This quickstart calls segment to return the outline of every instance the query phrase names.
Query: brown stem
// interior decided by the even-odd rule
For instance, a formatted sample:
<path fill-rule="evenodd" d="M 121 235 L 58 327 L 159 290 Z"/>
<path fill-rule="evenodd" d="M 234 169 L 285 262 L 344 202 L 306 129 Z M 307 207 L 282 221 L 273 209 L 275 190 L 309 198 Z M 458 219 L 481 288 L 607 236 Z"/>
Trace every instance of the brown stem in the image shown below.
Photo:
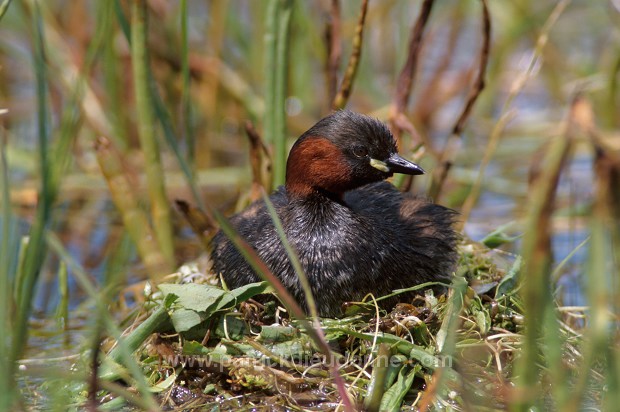
<path fill-rule="evenodd" d="M 409 44 L 409 51 L 406 62 L 401 71 L 398 79 L 394 102 L 397 113 L 401 113 L 405 111 L 407 105 L 411 94 L 413 81 L 416 71 L 419 56 L 422 44 L 422 36 L 430 15 L 435 0 L 425 0 L 421 7 L 420 13 L 416 22 L 412 28 L 411 36 Z"/>
<path fill-rule="evenodd" d="M 362 4 L 360 14 L 356 28 L 356 32 L 353 41 L 353 48 L 343 80 L 338 93 L 334 99 L 331 107 L 336 111 L 345 107 L 351 93 L 354 81 L 361 56 L 361 53 L 363 41 L 363 33 L 366 15 L 367 16 L 368 0 L 364 0 Z"/>
<path fill-rule="evenodd" d="M 435 0 L 425 0 L 421 7 L 420 12 L 416 21 L 412 28 L 407 59 L 398 77 L 394 99 L 390 112 L 389 118 L 391 129 L 398 145 L 400 148 L 401 142 L 401 136 L 404 131 L 409 133 L 416 145 L 421 143 L 423 139 L 405 113 L 410 97 L 417 67 L 422 43 L 422 36 L 430 15 Z M 411 188 L 413 181 L 412 176 L 407 176 L 401 186 L 401 190 L 407 191 Z M 426 145 L 430 147 L 430 143 L 425 141 Z"/>
<path fill-rule="evenodd" d="M 331 8 L 325 32 L 325 38 L 327 49 L 326 74 L 328 97 L 328 102 L 333 102 L 338 90 L 338 72 L 341 61 L 342 50 L 341 41 L 341 16 L 339 0 L 331 0 Z"/>
<path fill-rule="evenodd" d="M 491 26 L 490 16 L 486 0 L 481 0 L 483 16 L 483 33 L 482 46 L 479 59 L 479 70 L 476 79 L 467 99 L 466 103 L 458 119 L 453 126 L 452 133 L 447 142 L 444 150 L 441 156 L 441 160 L 439 166 L 436 170 L 429 192 L 430 197 L 436 199 L 438 198 L 461 144 L 461 135 L 464 125 L 467 120 L 476 101 L 484 88 L 485 83 L 484 79 L 488 62 L 490 48 Z"/>
<path fill-rule="evenodd" d="M 271 168 L 271 162 L 270 151 L 260 135 L 255 128 L 251 121 L 246 121 L 244 125 L 245 129 L 250 145 L 250 161 L 252 173 L 252 185 L 250 197 L 253 202 L 262 196 L 263 189 L 267 192 L 271 192 L 270 183 L 271 179 L 268 175 Z"/>
<path fill-rule="evenodd" d="M 456 135 L 460 135 L 463 129 L 464 125 L 470 114 L 474 104 L 484 88 L 485 84 L 485 80 L 484 80 L 489 57 L 490 48 L 491 26 L 490 16 L 486 0 L 481 0 L 483 15 L 483 40 L 482 47 L 479 59 L 479 70 L 475 81 L 466 103 L 458 119 L 453 128 L 452 134 Z"/>

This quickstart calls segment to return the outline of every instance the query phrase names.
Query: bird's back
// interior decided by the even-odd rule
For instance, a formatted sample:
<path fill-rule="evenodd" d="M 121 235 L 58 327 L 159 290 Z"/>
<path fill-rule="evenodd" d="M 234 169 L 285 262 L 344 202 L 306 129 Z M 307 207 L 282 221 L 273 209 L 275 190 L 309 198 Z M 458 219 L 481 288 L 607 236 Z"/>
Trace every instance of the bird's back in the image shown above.
<path fill-rule="evenodd" d="M 456 236 L 451 227 L 455 215 L 453 211 L 422 199 L 404 196 L 389 183 L 383 182 L 364 186 L 346 193 L 341 203 L 321 198 L 298 201 L 289 198 L 284 188 L 280 188 L 271 197 L 288 239 L 296 251 L 312 286 L 314 296 L 322 315 L 339 315 L 342 302 L 360 300 L 369 292 L 379 297 L 399 288 L 403 288 L 434 280 L 447 280 L 453 271 L 456 258 L 455 248 Z M 263 202 L 259 201 L 231 219 L 233 225 L 303 306 L 304 300 L 299 282 Z M 214 240 L 215 269 L 221 273 L 230 288 L 260 280 L 231 242 L 220 232 Z"/>

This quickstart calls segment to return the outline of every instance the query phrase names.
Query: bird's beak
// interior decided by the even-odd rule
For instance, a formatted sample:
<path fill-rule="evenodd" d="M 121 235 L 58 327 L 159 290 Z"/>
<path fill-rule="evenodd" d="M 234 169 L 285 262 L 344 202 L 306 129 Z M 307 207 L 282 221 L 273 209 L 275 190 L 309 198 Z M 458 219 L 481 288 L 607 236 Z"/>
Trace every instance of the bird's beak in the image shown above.
<path fill-rule="evenodd" d="M 382 161 L 375 159 L 370 159 L 370 164 L 377 169 L 387 173 L 398 173 L 412 175 L 418 175 L 426 173 L 421 167 L 414 163 L 407 160 L 400 156 L 396 152 L 389 157 L 389 158 L 384 161 Z"/>

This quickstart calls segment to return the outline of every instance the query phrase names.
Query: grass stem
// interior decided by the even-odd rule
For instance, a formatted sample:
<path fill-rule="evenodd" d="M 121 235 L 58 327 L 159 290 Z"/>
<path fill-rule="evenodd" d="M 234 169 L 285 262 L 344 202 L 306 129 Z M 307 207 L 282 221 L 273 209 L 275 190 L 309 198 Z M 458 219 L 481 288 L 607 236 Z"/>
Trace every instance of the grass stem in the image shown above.
<path fill-rule="evenodd" d="M 152 100 L 151 88 L 149 82 L 149 63 L 147 49 L 147 6 L 145 0 L 133 0 L 132 6 L 131 42 L 132 62 L 135 89 L 140 144 L 144 154 L 147 185 L 150 200 L 151 216 L 156 236 L 163 256 L 170 265 L 174 262 L 174 250 L 170 207 L 168 203 L 165 188 L 165 179 L 160 159 L 159 146 L 155 134 L 155 120 L 151 104 Z"/>

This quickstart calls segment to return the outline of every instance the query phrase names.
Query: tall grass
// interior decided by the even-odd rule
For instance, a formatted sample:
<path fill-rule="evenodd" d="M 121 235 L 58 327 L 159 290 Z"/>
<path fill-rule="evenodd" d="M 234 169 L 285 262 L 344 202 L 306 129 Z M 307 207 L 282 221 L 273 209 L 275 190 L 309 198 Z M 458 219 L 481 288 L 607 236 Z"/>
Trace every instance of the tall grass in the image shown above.
<path fill-rule="evenodd" d="M 12 290 L 12 283 L 9 276 L 15 262 L 10 256 L 11 250 L 15 248 L 14 236 L 11 232 L 15 230 L 13 217 L 10 206 L 9 175 L 7 164 L 6 151 L 6 140 L 3 135 L 0 139 L 0 177 L 2 185 L 2 222 L 1 220 L 2 237 L 0 240 L 0 262 L 4 262 L 0 266 L 0 326 L 3 330 L 7 331 L 11 330 L 12 325 L 9 321 L 9 315 L 13 307 Z M 6 373 L 2 373 L 0 377 L 0 409 L 4 410 L 9 408 L 11 400 L 10 395 L 12 392 L 12 378 L 10 374 Z M 5 371 L 12 370 L 8 362 L 11 362 L 10 351 L 10 345 L 7 339 L 0 339 L 0 370 Z"/>
<path fill-rule="evenodd" d="M 36 81 L 37 113 L 38 159 L 41 179 L 36 216 L 29 234 L 29 239 L 25 250 L 22 277 L 20 277 L 20 284 L 15 286 L 20 292 L 17 296 L 15 321 L 12 336 L 8 375 L 13 376 L 16 371 L 16 361 L 21 358 L 27 345 L 29 318 L 31 313 L 36 284 L 46 255 L 45 232 L 50 223 L 52 205 L 55 193 L 51 179 L 51 169 L 49 157 L 49 145 L 50 133 L 47 89 L 47 73 L 45 55 L 45 37 L 43 24 L 38 3 L 34 4 L 32 16 L 32 25 L 35 75 Z"/>

